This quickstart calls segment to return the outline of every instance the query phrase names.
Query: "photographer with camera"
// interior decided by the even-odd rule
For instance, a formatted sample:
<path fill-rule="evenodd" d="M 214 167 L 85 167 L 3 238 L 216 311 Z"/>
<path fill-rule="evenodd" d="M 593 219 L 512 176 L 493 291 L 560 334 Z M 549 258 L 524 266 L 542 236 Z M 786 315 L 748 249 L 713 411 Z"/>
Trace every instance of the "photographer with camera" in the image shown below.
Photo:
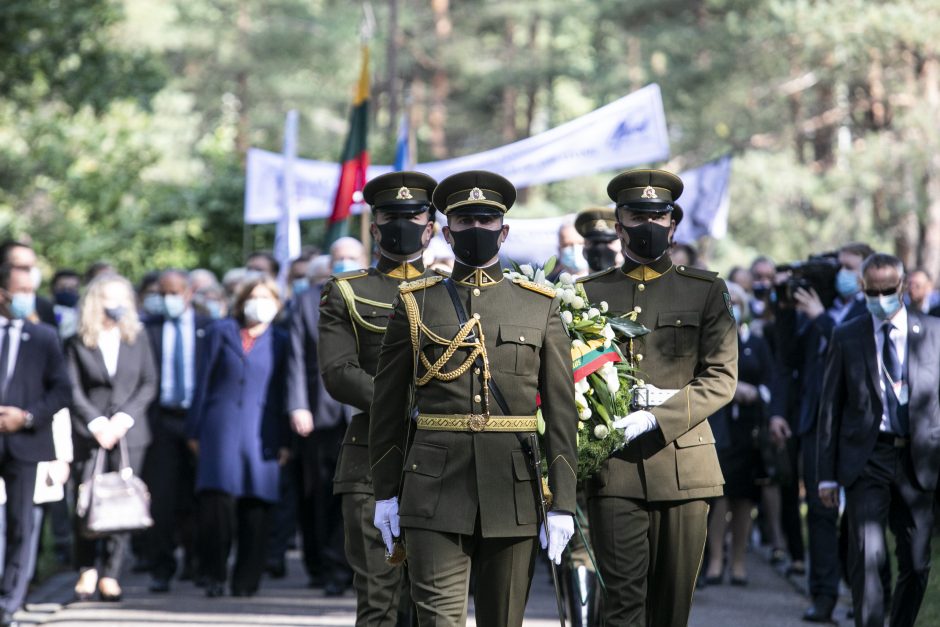
<path fill-rule="evenodd" d="M 796 434 L 803 458 L 803 474 L 808 512 L 807 519 L 809 535 L 809 587 L 812 603 L 802 618 L 810 622 L 830 622 L 838 595 L 839 573 L 838 538 L 838 510 L 825 507 L 819 499 L 816 472 L 816 447 L 817 416 L 822 389 L 824 359 L 833 330 L 839 325 L 866 313 L 866 306 L 861 291 L 860 271 L 863 261 L 874 251 L 866 243 L 851 243 L 843 246 L 835 253 L 812 256 L 805 262 L 779 266 L 775 287 L 776 299 L 776 327 L 778 354 L 782 367 L 794 373 L 796 381 L 790 391 L 798 396 L 788 404 L 795 413 Z M 771 419 L 770 432 L 780 443 L 794 435 L 789 423 L 778 415 Z"/>

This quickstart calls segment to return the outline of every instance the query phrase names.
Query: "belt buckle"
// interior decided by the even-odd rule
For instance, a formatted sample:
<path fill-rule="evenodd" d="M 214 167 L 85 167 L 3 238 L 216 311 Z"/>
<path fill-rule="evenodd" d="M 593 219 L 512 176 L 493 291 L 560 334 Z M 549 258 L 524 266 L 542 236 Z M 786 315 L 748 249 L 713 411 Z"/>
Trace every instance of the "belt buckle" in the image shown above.
<path fill-rule="evenodd" d="M 482 432 L 485 428 L 489 419 L 489 414 L 469 414 L 468 427 L 471 432 Z"/>

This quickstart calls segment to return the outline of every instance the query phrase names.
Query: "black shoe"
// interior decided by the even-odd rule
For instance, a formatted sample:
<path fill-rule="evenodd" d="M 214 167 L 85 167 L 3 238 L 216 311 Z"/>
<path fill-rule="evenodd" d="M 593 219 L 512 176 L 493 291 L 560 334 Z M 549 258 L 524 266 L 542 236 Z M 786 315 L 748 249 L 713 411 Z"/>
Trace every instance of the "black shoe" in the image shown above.
<path fill-rule="evenodd" d="M 257 589 L 252 589 L 233 587 L 231 593 L 233 597 L 253 597 L 257 593 Z"/>
<path fill-rule="evenodd" d="M 221 582 L 212 581 L 206 583 L 205 590 L 205 596 L 211 598 L 215 598 L 224 596 L 225 590 L 224 584 Z"/>
<path fill-rule="evenodd" d="M 281 579 L 286 577 L 287 571 L 285 559 L 279 559 L 277 560 L 268 560 L 266 567 L 266 573 L 273 579 Z"/>
<path fill-rule="evenodd" d="M 731 585 L 734 586 L 744 587 L 748 585 L 748 579 L 746 576 L 742 577 L 732 576 L 730 580 Z"/>
<path fill-rule="evenodd" d="M 806 567 L 802 564 L 792 564 L 786 568 L 786 576 L 796 576 L 801 577 L 806 575 Z"/>
<path fill-rule="evenodd" d="M 802 618 L 805 622 L 824 623 L 832 623 L 832 614 L 835 604 L 835 599 L 827 596 L 821 596 L 815 598 L 812 605 L 807 609 Z"/>
<path fill-rule="evenodd" d="M 160 577 L 153 577 L 149 585 L 149 591 L 152 593 L 168 593 L 170 589 L 169 579 Z"/>
<path fill-rule="evenodd" d="M 324 595 L 327 597 L 338 597 L 343 596 L 346 587 L 339 583 L 335 582 L 327 582 L 324 587 Z"/>

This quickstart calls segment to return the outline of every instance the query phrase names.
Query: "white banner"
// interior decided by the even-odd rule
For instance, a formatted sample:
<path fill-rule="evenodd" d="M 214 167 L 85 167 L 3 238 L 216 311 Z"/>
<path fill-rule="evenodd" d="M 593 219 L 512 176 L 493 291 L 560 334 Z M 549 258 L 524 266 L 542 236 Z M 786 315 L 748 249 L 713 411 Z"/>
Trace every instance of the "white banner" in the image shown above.
<path fill-rule="evenodd" d="M 415 169 L 440 180 L 452 174 L 466 170 L 483 169 L 505 175 L 518 188 L 664 160 L 669 156 L 668 138 L 659 85 L 652 84 L 599 109 L 538 135 L 495 149 L 467 156 L 415 165 Z M 245 222 L 251 224 L 276 222 L 280 217 L 283 204 L 279 200 L 284 155 L 251 148 L 247 156 Z M 326 218 L 329 214 L 339 175 L 339 163 L 297 159 L 293 169 L 295 195 L 292 204 L 301 219 Z M 368 179 L 391 170 L 390 165 L 369 167 Z M 353 212 L 358 213 L 361 207 L 353 206 Z"/>

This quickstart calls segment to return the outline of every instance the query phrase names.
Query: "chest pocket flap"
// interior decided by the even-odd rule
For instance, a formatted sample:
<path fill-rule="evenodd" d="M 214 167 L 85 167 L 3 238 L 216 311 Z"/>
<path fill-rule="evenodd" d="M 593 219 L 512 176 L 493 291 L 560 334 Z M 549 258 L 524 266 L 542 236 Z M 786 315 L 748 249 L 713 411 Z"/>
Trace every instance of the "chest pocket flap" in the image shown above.
<path fill-rule="evenodd" d="M 543 334 L 542 330 L 530 327 L 514 325 L 501 324 L 499 328 L 499 339 L 500 343 L 510 343 L 540 347 L 542 346 L 542 338 Z"/>
<path fill-rule="evenodd" d="M 491 361 L 496 369 L 504 372 L 509 371 L 519 374 L 526 374 L 536 371 L 538 365 L 537 356 L 543 341 L 543 331 L 536 328 L 518 325 L 501 324 L 499 330 L 496 359 Z"/>
<path fill-rule="evenodd" d="M 687 327 L 698 327 L 700 323 L 700 312 L 664 312 L 659 314 L 657 324 L 658 327 L 674 327 L 678 328 Z"/>

